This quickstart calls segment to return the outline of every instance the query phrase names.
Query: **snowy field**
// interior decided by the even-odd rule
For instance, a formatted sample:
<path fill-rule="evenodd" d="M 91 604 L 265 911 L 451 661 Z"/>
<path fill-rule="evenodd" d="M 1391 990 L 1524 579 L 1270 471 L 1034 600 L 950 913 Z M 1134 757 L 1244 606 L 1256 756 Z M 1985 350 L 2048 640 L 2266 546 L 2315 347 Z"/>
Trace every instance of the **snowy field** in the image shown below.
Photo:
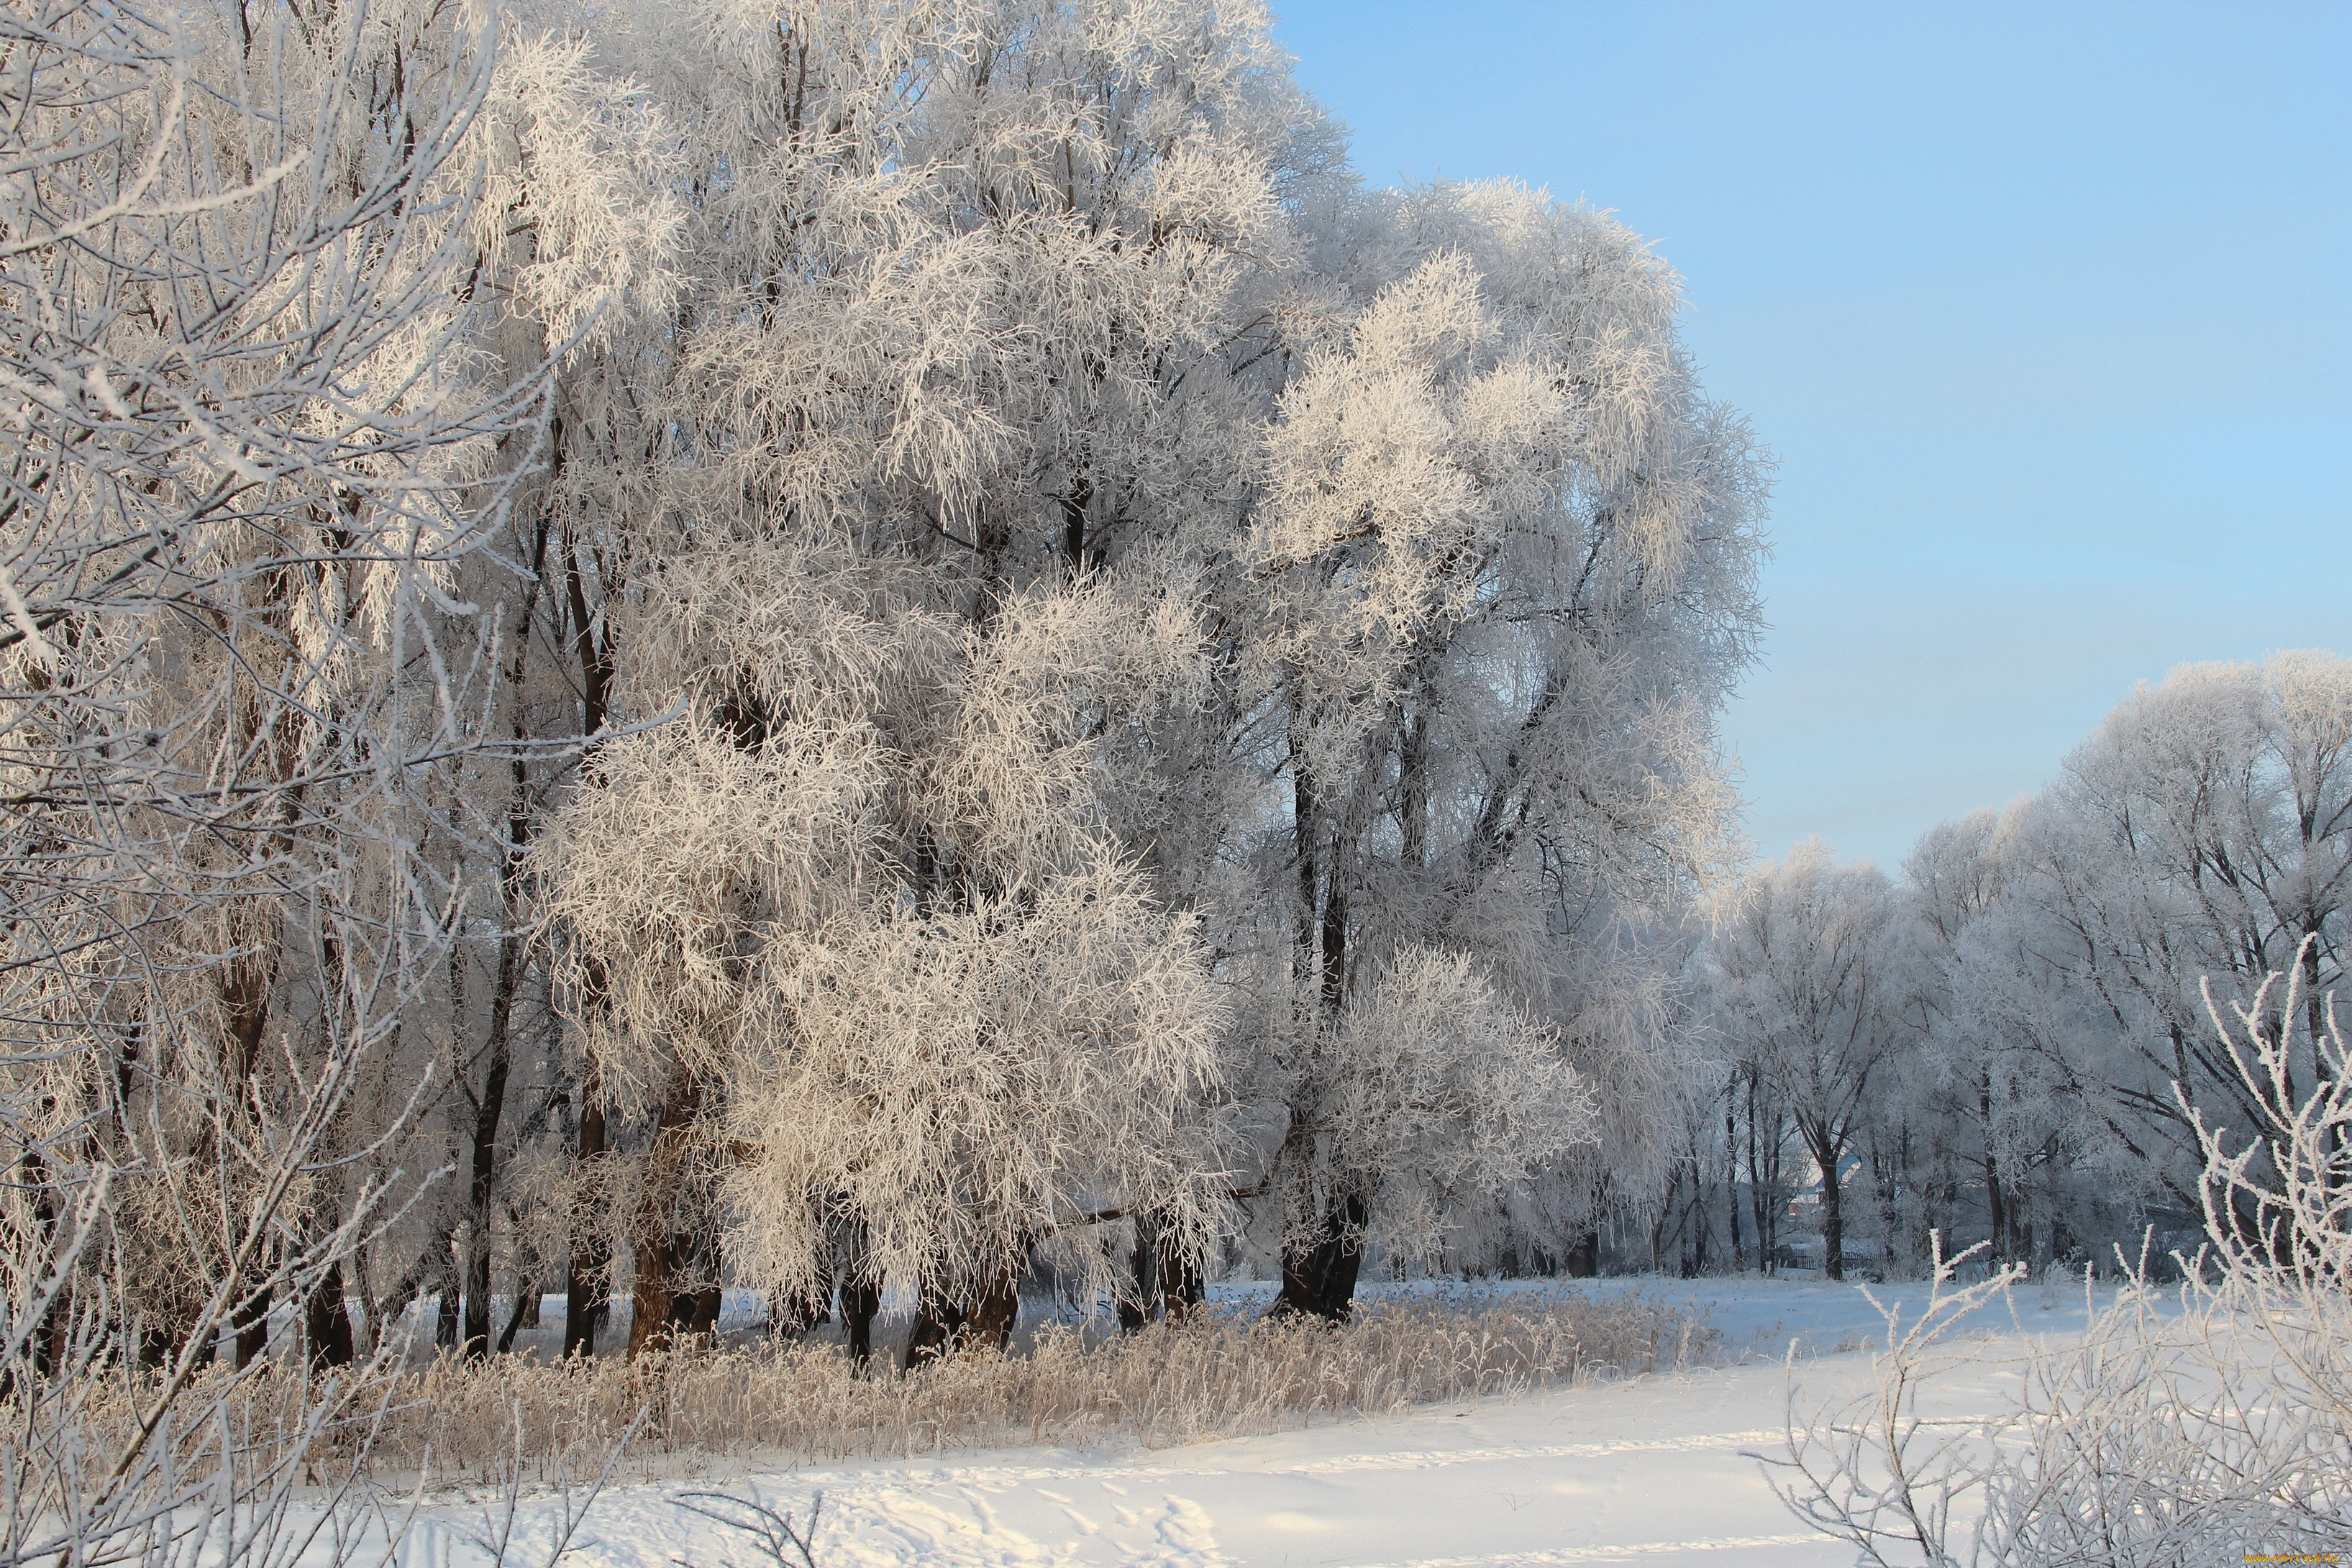
<path fill-rule="evenodd" d="M 1425 1407 L 1396 1415 L 1170 1449 L 1007 1449 L 772 1472 L 744 1467 L 693 1483 L 614 1489 L 595 1502 L 567 1561 L 586 1568 L 759 1568 L 772 1562 L 755 1540 L 697 1514 L 682 1493 L 722 1489 L 804 1520 L 814 1493 L 825 1499 L 814 1552 L 819 1568 L 899 1564 L 1207 1564 L 1447 1565 L 1634 1562 L 1730 1568 L 1843 1568 L 1851 1551 L 1805 1530 L 1775 1498 L 1755 1454 L 1780 1454 L 1791 1375 L 1806 1407 L 1865 1389 L 1883 1324 L 1860 1289 L 1821 1281 L 1602 1281 L 1585 1289 L 1656 1290 L 1694 1301 L 1726 1335 L 1720 1364 L 1541 1395 Z M 2028 1286 L 1966 1326 L 1979 1352 L 1972 1367 L 1940 1391 L 1939 1414 L 1992 1413 L 2017 1386 L 2015 1363 L 2032 1337 L 2068 1335 L 2085 1321 L 2080 1288 Z M 402 1568 L 462 1568 L 486 1521 L 455 1506 L 433 1510 L 407 1539 Z M 526 1505 L 515 1562 L 541 1562 L 556 1504 L 542 1498 Z M 1882 1300 L 1916 1305 L 1924 1286 L 1874 1287 Z"/>

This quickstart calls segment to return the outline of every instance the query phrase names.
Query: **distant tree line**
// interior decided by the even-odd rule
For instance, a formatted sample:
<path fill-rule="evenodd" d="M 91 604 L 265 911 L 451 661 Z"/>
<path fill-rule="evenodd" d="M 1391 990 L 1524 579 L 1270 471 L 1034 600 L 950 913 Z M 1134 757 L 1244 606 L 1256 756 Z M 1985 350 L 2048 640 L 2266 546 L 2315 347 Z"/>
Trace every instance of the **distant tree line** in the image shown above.
<path fill-rule="evenodd" d="M 1992 1263 L 2112 1262 L 2116 1245 L 2135 1258 L 2151 1228 L 2158 1264 L 2175 1243 L 2195 1249 L 2204 1233 L 2200 1125 L 2236 1147 L 2331 1078 L 2324 1044 L 2329 994 L 2340 984 L 2352 881 L 2352 659 L 2302 651 L 2248 664 L 2189 665 L 2127 697 L 2070 756 L 2054 784 L 2000 812 L 1982 811 L 1929 830 L 1894 881 L 1867 863 L 1839 865 L 1818 841 L 1749 871 L 1702 913 L 1692 994 L 1713 1016 L 1717 1093 L 1686 1112 L 1683 1163 L 1649 1239 L 1661 1264 L 1691 1269 L 1773 1262 L 1923 1273 L 1938 1230 L 1948 1252 L 1981 1240 Z M 2207 1010 L 2264 995 L 2274 1011 L 2290 989 L 2263 982 L 2289 973 L 2300 1018 L 2258 1016 L 2253 1026 L 2278 1045 L 2281 1079 L 2267 1089 L 2247 1077 Z M 2256 1235 L 2260 1161 L 2232 1191 L 2245 1236 Z"/>

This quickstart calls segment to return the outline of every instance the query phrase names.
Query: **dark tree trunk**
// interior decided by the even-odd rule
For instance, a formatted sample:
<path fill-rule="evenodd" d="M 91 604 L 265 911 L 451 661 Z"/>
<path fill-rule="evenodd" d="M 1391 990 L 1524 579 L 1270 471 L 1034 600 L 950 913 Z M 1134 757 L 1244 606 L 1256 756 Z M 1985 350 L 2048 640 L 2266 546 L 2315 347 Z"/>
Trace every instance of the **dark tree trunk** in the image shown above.
<path fill-rule="evenodd" d="M 1430 715 L 1408 709 L 1402 715 L 1399 742 L 1400 822 L 1402 858 L 1405 864 L 1417 869 L 1425 866 L 1429 798 Z M 1424 682 L 1431 678 L 1425 658 L 1418 673 Z"/>
<path fill-rule="evenodd" d="M 491 1308 L 491 1227 L 497 1142 L 510 1068 L 507 1023 L 514 982 L 515 957 L 509 949 L 520 944 L 511 937 L 502 940 L 497 996 L 494 1000 L 489 1059 L 476 1112 L 472 1139 L 467 1214 L 471 1224 L 466 1260 L 464 1329 L 460 1353 L 471 1361 L 484 1358 L 489 1352 Z"/>
<path fill-rule="evenodd" d="M 74 1321 L 72 1286 L 67 1285 L 57 1292 L 44 1316 L 36 1353 L 37 1373 L 46 1378 L 52 1371 L 68 1365 L 72 1345 Z"/>
<path fill-rule="evenodd" d="M 716 1282 L 699 1284 L 695 1289 L 675 1293 L 672 1301 L 672 1322 L 676 1334 L 706 1343 L 714 1338 L 723 1303 L 723 1288 Z"/>
<path fill-rule="evenodd" d="M 1081 472 L 1071 486 L 1068 492 L 1058 499 L 1064 524 L 1063 552 L 1067 564 L 1074 576 L 1099 567 L 1105 556 L 1099 545 L 1090 544 L 1087 536 L 1087 510 L 1095 493 L 1091 479 Z"/>
<path fill-rule="evenodd" d="M 1751 1075 L 1747 1082 L 1747 1146 L 1750 1206 L 1760 1272 L 1769 1275 L 1774 1268 L 1773 1237 L 1766 1222 L 1765 1173 L 1759 1159 L 1759 1140 L 1757 1123 L 1756 1087 Z"/>
<path fill-rule="evenodd" d="M 1650 1267 L 1653 1273 L 1663 1273 L 1662 1255 L 1665 1246 L 1669 1223 L 1678 1219 L 1677 1210 L 1680 1204 L 1684 1173 L 1678 1164 L 1670 1171 L 1668 1190 L 1661 1205 L 1650 1234 Z"/>
<path fill-rule="evenodd" d="M 1751 1211 L 1755 1221 L 1756 1240 L 1762 1271 L 1770 1275 L 1776 1268 L 1781 1204 L 1780 1159 L 1776 1148 L 1768 1159 L 1759 1121 L 1757 1076 L 1750 1074 L 1748 1085 L 1748 1121 Z M 1776 1115 L 1775 1143 L 1780 1135 L 1780 1125 Z"/>
<path fill-rule="evenodd" d="M 354 1333 L 345 1300 L 342 1264 L 338 1259 L 331 1264 L 304 1303 L 304 1329 L 310 1363 L 315 1370 L 351 1364 L 355 1359 Z"/>
<path fill-rule="evenodd" d="M 1299 753 L 1294 763 L 1293 802 L 1297 864 L 1296 870 L 1299 905 L 1298 947 L 1302 954 L 1313 952 L 1317 945 L 1316 924 L 1320 889 L 1318 867 L 1314 843 L 1316 803 L 1314 780 L 1303 763 L 1304 737 L 1295 732 L 1292 738 L 1294 752 Z"/>
<path fill-rule="evenodd" d="M 714 1340 L 723 1302 L 723 1261 L 718 1238 L 707 1233 L 673 1235 L 669 1254 L 673 1269 L 669 1315 L 670 1338 L 673 1344 L 693 1343 L 708 1345 Z M 692 1288 L 682 1288 L 685 1278 L 691 1274 Z"/>
<path fill-rule="evenodd" d="M 841 1291 L 841 1308 L 846 1341 L 854 1362 L 862 1369 L 872 1361 L 872 1326 L 881 1305 L 881 1293 L 877 1283 L 854 1277 L 843 1285 Z"/>
<path fill-rule="evenodd" d="M 1727 1204 L 1732 1268 L 1736 1273 L 1746 1267 L 1741 1232 L 1735 1100 L 1726 1107 L 1725 1146 L 1727 1160 Z"/>
<path fill-rule="evenodd" d="M 957 1338 L 965 1324 L 964 1307 L 927 1278 L 920 1286 L 916 1310 L 908 1330 L 902 1365 L 909 1372 L 951 1354 Z"/>
<path fill-rule="evenodd" d="M 1009 1271 L 986 1285 L 968 1306 L 961 1342 L 983 1348 L 1001 1353 L 1009 1350 L 1017 1320 L 1019 1303 L 1018 1279 Z"/>
<path fill-rule="evenodd" d="M 499 939 L 486 1051 L 488 1059 L 472 1135 L 468 1210 L 473 1228 L 467 1265 L 466 1324 L 462 1352 L 467 1359 L 481 1359 L 489 1352 L 491 1234 L 497 1144 L 510 1070 L 512 1005 L 523 974 L 520 882 L 532 829 L 528 763 L 520 753 L 510 763 L 510 792 L 506 848 L 500 873 L 501 912 L 505 928 Z M 526 629 L 535 617 L 548 542 L 548 516 L 541 510 L 530 558 L 530 583 L 521 612 Z M 527 629 L 516 638 L 505 678 L 509 694 L 522 691 L 532 639 Z M 518 743 L 527 739 L 526 727 L 519 711 L 512 728 Z M 561 423 L 552 434 L 561 447 Z M 502 1343 L 511 1341 L 511 1331 L 500 1336 Z"/>
<path fill-rule="evenodd" d="M 1989 1220 L 1995 1264 L 2005 1263 L 2013 1256 L 2013 1238 L 2011 1234 L 2011 1214 L 1999 1167 L 1989 1152 L 1985 1163 L 1985 1181 Z"/>
<path fill-rule="evenodd" d="M 1350 1316 L 1362 1258 L 1362 1232 L 1369 1216 L 1366 1202 L 1360 1194 L 1349 1194 L 1321 1221 L 1314 1239 L 1306 1246 L 1286 1245 L 1283 1257 L 1283 1279 L 1280 1292 L 1269 1311 L 1269 1316 L 1309 1315 L 1336 1324 Z"/>
<path fill-rule="evenodd" d="M 1843 1229 L 1839 1152 L 1833 1145 L 1826 1148 L 1817 1142 L 1812 1152 L 1822 1171 L 1822 1191 L 1825 1277 L 1831 1280 L 1843 1281 L 1844 1278 L 1843 1249 Z"/>
<path fill-rule="evenodd" d="M 674 1065 L 646 1158 L 645 1180 L 634 1236 L 635 1265 L 627 1356 L 631 1359 L 667 1340 L 679 1321 L 676 1313 L 677 1266 L 685 1260 L 676 1227 L 681 1192 L 686 1140 L 699 1104 L 698 1085 L 683 1063 Z"/>
<path fill-rule="evenodd" d="M 1985 1134 L 1983 1166 L 1993 1260 L 1997 1264 L 2007 1261 L 2011 1255 L 2012 1238 L 2010 1234 L 2011 1219 L 2002 1168 L 1995 1154 L 1992 1137 L 1990 1079 L 1979 1079 L 1979 1120 Z"/>
<path fill-rule="evenodd" d="M 1692 1198 L 1686 1212 L 1691 1223 L 1693 1237 L 1692 1258 L 1687 1276 L 1704 1276 L 1708 1264 L 1709 1216 L 1705 1204 L 1703 1168 L 1694 1137 L 1691 1165 Z"/>
<path fill-rule="evenodd" d="M 909 1330 L 903 1365 L 910 1371 L 974 1346 L 1002 1352 L 1009 1348 L 1018 1312 L 1018 1280 L 1009 1270 L 967 1297 L 953 1297 L 928 1280 L 919 1292 L 917 1310 Z"/>
<path fill-rule="evenodd" d="M 503 1355 L 509 1352 L 517 1333 L 526 1325 L 527 1317 L 531 1315 L 527 1310 L 537 1301 L 538 1292 L 535 1281 L 522 1280 L 518 1282 L 516 1297 L 506 1325 L 499 1334 L 495 1347 L 497 1353 Z"/>
<path fill-rule="evenodd" d="M 583 770 L 593 781 L 593 755 L 608 716 L 610 689 L 617 665 L 609 620 L 600 638 L 593 611 L 586 599 L 579 544 L 567 529 L 561 548 L 565 577 L 565 607 L 572 646 L 581 672 L 582 734 L 591 738 L 589 765 Z M 579 1225 L 576 1219 L 567 1268 L 563 1355 L 592 1356 L 610 1306 L 608 1269 L 612 1260 L 609 1241 L 601 1224 Z M 591 1172 L 607 1150 L 607 1130 L 599 1065 L 592 1049 L 584 1054 L 576 1156 L 583 1173 Z M 585 1005 L 599 1005 L 604 987 L 603 976 L 593 968 L 587 976 Z M 559 438 L 553 446 L 559 457 L 563 447 Z"/>
<path fill-rule="evenodd" d="M 563 1356 L 594 1356 L 596 1338 L 609 1312 L 608 1267 L 611 1260 L 603 1226 L 592 1221 L 575 1227 L 566 1269 Z M 583 1096 L 575 1151 L 579 1169 L 587 1173 L 600 1162 L 606 1150 L 606 1124 L 601 1092 L 601 1076 L 593 1054 L 587 1063 L 581 1091 Z"/>
<path fill-rule="evenodd" d="M 267 1351 L 270 1317 L 275 1305 L 273 1289 L 266 1285 L 247 1297 L 234 1314 L 234 1364 L 241 1370 Z"/>
<path fill-rule="evenodd" d="M 529 833 L 523 763 L 514 763 L 514 809 L 509 821 L 510 847 L 505 879 L 509 931 L 500 938 L 488 1032 L 486 1070 L 472 1131 L 468 1208 L 472 1227 L 467 1261 L 466 1317 L 462 1354 L 478 1360 L 488 1353 L 491 1308 L 491 1235 L 498 1140 L 510 1072 L 512 1007 L 522 973 L 522 939 L 514 928 L 520 916 L 515 906 L 520 856 Z"/>
<path fill-rule="evenodd" d="M 1205 1302 L 1205 1281 L 1198 1258 L 1180 1248 L 1162 1244 L 1160 1261 L 1160 1283 L 1164 1312 L 1171 1321 L 1190 1319 L 1201 1310 Z"/>
<path fill-rule="evenodd" d="M 1327 891 L 1321 930 L 1322 995 L 1326 1018 L 1338 1018 L 1346 991 L 1349 906 L 1345 891 L 1339 886 L 1336 866 L 1331 885 Z"/>
<path fill-rule="evenodd" d="M 850 1212 L 839 1217 L 840 1231 L 838 1238 L 839 1304 L 845 1335 L 856 1371 L 869 1371 L 873 1358 L 872 1325 L 881 1307 L 881 1278 L 871 1267 L 869 1234 L 864 1216 Z"/>
<path fill-rule="evenodd" d="M 648 1350 L 665 1348 L 669 1341 L 674 1299 L 671 1282 L 670 1236 L 666 1226 L 658 1237 L 640 1234 L 634 1247 L 631 1316 L 625 1356 L 632 1361 Z"/>
<path fill-rule="evenodd" d="M 1130 1258 L 1131 1297 L 1122 1295 L 1116 1309 L 1123 1331 L 1135 1334 L 1161 1313 L 1160 1268 L 1158 1225 L 1155 1216 L 1141 1214 L 1134 1218 L 1135 1238 Z"/>
<path fill-rule="evenodd" d="M 1597 1228 L 1582 1233 L 1570 1247 L 1562 1259 L 1562 1273 L 1572 1279 L 1598 1278 L 1600 1237 Z"/>

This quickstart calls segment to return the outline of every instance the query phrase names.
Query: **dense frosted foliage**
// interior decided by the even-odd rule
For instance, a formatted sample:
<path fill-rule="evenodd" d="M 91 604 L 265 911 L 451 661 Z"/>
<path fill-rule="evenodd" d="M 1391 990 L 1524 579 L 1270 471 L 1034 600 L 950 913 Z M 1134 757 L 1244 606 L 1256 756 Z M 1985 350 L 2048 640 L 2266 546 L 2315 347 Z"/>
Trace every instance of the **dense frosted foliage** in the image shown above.
<path fill-rule="evenodd" d="M 446 846 L 484 836 L 470 786 L 565 742 L 507 724 L 500 679 L 518 628 L 471 596 L 518 591 L 503 543 L 521 512 L 546 410 L 545 349 L 503 353 L 500 315 L 458 280 L 492 276 L 473 163 L 490 135 L 494 39 L 426 6 L 306 15 L 35 4 L 0 16 L 0 685 L 1 1134 L 9 1143 L 0 1384 L 10 1407 L 1 1557 L 119 1562 L 181 1549 L 185 1510 L 249 1532 L 305 1475 L 342 1493 L 352 1467 L 316 1446 L 363 1383 L 308 1384 L 304 1365 L 362 1361 L 346 1297 L 367 1292 L 363 1258 L 415 1199 L 422 1162 L 400 1147 L 450 1084 L 435 1059 L 469 889 L 450 877 Z M 296 1444 L 281 1459 L 257 1458 L 218 1404 L 262 1373 L 273 1312 L 288 1308 L 310 1354 L 287 1357 Z"/>
<path fill-rule="evenodd" d="M 1175 1256 L 1244 1222 L 1273 1249 L 1341 1268 L 1304 1309 L 1340 1312 L 1367 1236 L 1417 1252 L 1478 1247 L 1549 1183 L 1549 1244 L 1593 1223 L 1600 1173 L 1561 1163 L 1604 1131 L 1580 1096 L 1580 1066 L 1650 1092 L 1608 1119 L 1638 1191 L 1645 1111 L 1675 1092 L 1654 928 L 1722 857 L 1732 798 L 1713 757 L 1710 717 L 1751 646 L 1759 467 L 1739 423 L 1703 402 L 1674 337 L 1675 279 L 1615 224 L 1507 186 L 1363 194 L 1247 7 L 686 11 L 595 37 L 677 132 L 676 167 L 646 161 L 661 203 L 683 192 L 679 329 L 625 372 L 646 456 L 583 449 L 567 480 L 627 485 L 590 607 L 616 720 L 675 719 L 691 735 L 602 750 L 540 841 L 562 1011 L 614 1114 L 654 1122 L 649 1160 L 572 1158 L 573 1208 L 636 1224 L 599 1245 L 646 1258 L 663 1237 L 725 1231 L 785 1288 L 823 1292 L 830 1270 L 923 1281 L 950 1317 L 998 1289 L 1027 1249 L 1056 1243 L 1066 1267 L 1109 1268 L 1102 1214 Z M 1493 994 L 1497 1025 L 1426 1038 L 1426 1073 L 1552 1075 L 1538 1101 L 1580 1108 L 1503 1139 L 1464 1100 L 1451 1119 L 1383 1117 L 1347 1065 L 1421 947 Z M 1330 1156 L 1340 1088 L 1392 1169 Z M 638 1268 L 637 1334 L 677 1311 Z M 641 940 L 669 884 L 691 910 Z"/>
<path fill-rule="evenodd" d="M 905 1363 L 1009 1344 L 1025 1289 L 1143 1324 L 1198 1308 L 1213 1270 L 1280 1276 L 1277 1314 L 1346 1318 L 1364 1269 L 1653 1267 L 1934 1268 L 1957 1234 L 2005 1265 L 2077 1261 L 2147 1227 L 2212 1244 L 2187 1319 L 2113 1317 L 2021 1418 L 2030 1459 L 1990 1471 L 2000 1560 L 2060 1562 L 2105 1517 L 2173 1520 L 2141 1554 L 2316 1537 L 2343 1523 L 2344 1043 L 2332 1020 L 2352 875 L 2352 662 L 2318 653 L 2185 669 L 2125 700 L 2039 796 L 1930 832 L 1897 881 L 1813 845 L 1746 868 L 1715 721 L 1755 651 L 1767 458 L 1696 378 L 1671 268 L 1614 218 L 1506 182 L 1367 190 L 1249 0 L 830 0 L 95 5 L 33 0 L 0 16 L 0 1561 L 290 1563 L 289 1488 L 321 1483 L 339 1531 L 368 1495 L 365 1422 L 412 1351 L 403 1316 L 465 1359 L 507 1351 L 560 1287 L 566 1353 L 708 1347 L 726 1287 L 762 1293 L 780 1335 L 837 1313 L 862 1373 L 886 1289 L 912 1309 Z M 1852 1480 L 1881 1453 L 1848 1431 L 1813 1502 L 1871 1542 Z"/>
<path fill-rule="evenodd" d="M 1678 911 L 1736 853 L 1714 718 L 1753 650 L 1764 465 L 1738 416 L 1706 401 L 1676 336 L 1676 278 L 1613 219 L 1507 184 L 1367 191 L 1251 5 L 1172 0 L 584 6 L 530 0 L 506 7 L 37 8 L 0 22 L 10 92 L 0 211 L 11 463 L 1 523 L 5 748 L 15 1389 L 70 1365 L 163 1374 L 161 1411 L 195 1380 L 289 1360 L 321 1374 L 404 1352 L 386 1327 L 422 1300 L 440 1345 L 477 1357 L 508 1346 L 560 1281 L 568 1350 L 593 1349 L 624 1292 L 632 1352 L 713 1329 L 722 1284 L 766 1290 L 780 1330 L 838 1310 L 861 1353 L 884 1286 L 919 1303 L 908 1358 L 1008 1335 L 1023 1286 L 1053 1278 L 1136 1319 L 1195 1303 L 1208 1268 L 1279 1267 L 1286 1310 L 1344 1316 L 1362 1263 L 1521 1266 L 1576 1255 L 1667 1181 L 1693 1057 Z"/>

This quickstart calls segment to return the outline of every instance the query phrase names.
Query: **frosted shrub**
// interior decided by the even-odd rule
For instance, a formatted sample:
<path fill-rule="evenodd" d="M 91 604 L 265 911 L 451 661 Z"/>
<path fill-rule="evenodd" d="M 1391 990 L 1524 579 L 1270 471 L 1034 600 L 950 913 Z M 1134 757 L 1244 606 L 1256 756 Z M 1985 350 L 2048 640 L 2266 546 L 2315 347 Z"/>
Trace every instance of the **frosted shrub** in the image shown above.
<path fill-rule="evenodd" d="M 1801 1516 L 1853 1544 L 1870 1563 L 2116 1564 L 2147 1568 L 2340 1547 L 2352 1533 L 2352 1099 L 2346 1038 L 2330 1003 L 2306 1009 L 2299 966 L 2288 978 L 2273 973 L 2249 1005 L 2208 1008 L 2226 1060 L 2263 1118 L 2253 1138 L 2237 1139 L 2198 1118 L 2207 1241 L 2177 1294 L 2154 1284 L 2142 1259 L 2078 1343 L 2038 1350 L 2027 1363 L 2025 1390 L 2008 1416 L 1988 1423 L 1938 1423 L 1920 1405 L 1935 1380 L 1969 1358 L 1949 1341 L 1957 1319 L 2023 1275 L 2015 1266 L 1964 1290 L 1950 1288 L 1958 1260 L 1938 1258 L 1937 1286 L 1924 1318 L 1906 1331 L 1892 1313 L 1874 1393 L 1791 1427 L 1786 1500 Z"/>

